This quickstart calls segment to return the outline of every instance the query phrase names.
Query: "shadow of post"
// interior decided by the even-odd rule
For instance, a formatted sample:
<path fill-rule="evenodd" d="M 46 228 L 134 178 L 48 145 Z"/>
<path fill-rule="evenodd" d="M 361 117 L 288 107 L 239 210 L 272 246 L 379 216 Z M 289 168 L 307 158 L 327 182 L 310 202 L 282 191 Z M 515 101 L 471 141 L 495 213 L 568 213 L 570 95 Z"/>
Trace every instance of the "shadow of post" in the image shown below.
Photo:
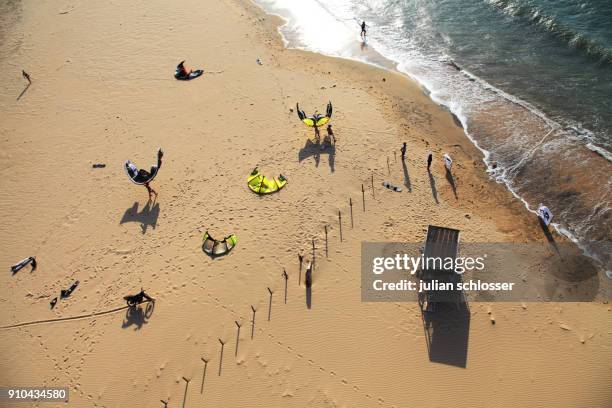
<path fill-rule="evenodd" d="M 31 85 L 31 83 L 28 83 L 19 95 L 16 100 L 19 101 L 24 95 L 27 91 Z"/>
<path fill-rule="evenodd" d="M 120 221 L 120 225 L 129 222 L 137 222 L 141 224 L 142 232 L 144 234 L 150 225 L 154 230 L 159 216 L 160 210 L 159 204 L 149 200 L 139 213 L 138 210 L 139 203 L 135 202 L 132 207 L 126 209 Z"/>

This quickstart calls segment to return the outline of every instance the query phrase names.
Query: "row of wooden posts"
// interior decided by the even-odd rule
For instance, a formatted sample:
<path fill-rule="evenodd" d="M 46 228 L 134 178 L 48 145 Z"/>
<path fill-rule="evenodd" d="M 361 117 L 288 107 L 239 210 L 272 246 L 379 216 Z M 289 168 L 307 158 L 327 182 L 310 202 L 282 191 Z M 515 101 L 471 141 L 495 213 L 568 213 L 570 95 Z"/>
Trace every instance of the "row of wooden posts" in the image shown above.
<path fill-rule="evenodd" d="M 201 360 L 204 364 L 200 390 L 200 394 L 203 394 L 208 364 L 211 361 L 201 356 Z M 218 372 L 219 377 L 222 373 L 222 368 L 224 349 L 226 342 L 219 338 L 220 347 L 221 345 Z M 256 308 L 251 304 L 252 315 L 251 324 L 251 340 L 254 340 L 255 326 Z M 284 303 L 287 304 L 288 274 L 284 268 L 282 275 L 284 282 Z M 235 355 L 237 357 L 239 345 L 240 333 L 242 326 L 238 321 L 234 321 L 237 328 Z M 271 314 L 273 290 L 269 287 L 266 288 L 269 294 L 268 321 L 271 321 Z M 182 377 L 185 383 L 184 397 L 182 407 L 185 408 L 186 404 L 188 387 L 191 380 L 185 377 Z M 342 215 L 341 210 L 338 210 L 339 236 L 341 242 L 343 242 L 342 223 Z M 351 223 L 351 228 L 354 228 L 353 211 L 353 205 L 352 198 L 349 198 L 349 207 Z M 325 237 L 325 247 L 326 257 L 328 257 L 328 225 L 324 225 Z M 361 186 L 362 196 L 362 207 L 364 213 L 366 209 L 365 188 L 363 183 Z M 301 274 L 303 257 L 299 254 L 300 266 L 300 275 L 298 279 L 298 285 L 301 285 Z M 371 181 L 372 197 L 375 198 L 374 179 L 374 175 L 372 172 Z M 315 244 L 315 238 L 312 239 L 313 262 L 314 264 Z M 168 407 L 169 402 L 164 400 L 160 400 L 164 407 Z M 389 161 L 387 157 L 387 163 L 389 166 Z"/>

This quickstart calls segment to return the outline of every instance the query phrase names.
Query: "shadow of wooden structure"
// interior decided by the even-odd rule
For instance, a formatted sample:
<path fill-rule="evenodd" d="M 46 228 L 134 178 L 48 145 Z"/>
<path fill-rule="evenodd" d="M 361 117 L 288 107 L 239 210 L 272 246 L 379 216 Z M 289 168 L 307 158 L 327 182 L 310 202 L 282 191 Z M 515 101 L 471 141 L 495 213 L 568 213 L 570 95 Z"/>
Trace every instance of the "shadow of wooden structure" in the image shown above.
<path fill-rule="evenodd" d="M 455 290 L 457 283 L 462 282 L 462 275 L 455 273 L 453 269 L 444 269 L 444 262 L 437 262 L 438 259 L 452 258 L 454 260 L 457 256 L 459 248 L 459 230 L 429 225 L 427 233 L 427 237 L 423 251 L 423 256 L 425 263 L 416 274 L 428 290 L 419 293 L 419 302 L 430 361 L 465 368 L 467 363 L 467 357 L 470 321 L 470 310 L 463 291 Z"/>

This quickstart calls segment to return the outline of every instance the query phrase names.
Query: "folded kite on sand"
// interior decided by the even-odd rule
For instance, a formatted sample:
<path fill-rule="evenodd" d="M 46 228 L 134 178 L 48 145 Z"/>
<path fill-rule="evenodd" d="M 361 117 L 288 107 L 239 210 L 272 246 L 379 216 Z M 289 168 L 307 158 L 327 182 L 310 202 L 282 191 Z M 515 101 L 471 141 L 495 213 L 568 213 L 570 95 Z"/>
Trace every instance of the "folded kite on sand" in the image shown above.
<path fill-rule="evenodd" d="M 184 66 L 184 60 L 177 65 L 174 76 L 176 80 L 189 80 L 194 79 L 202 75 L 204 71 L 200 69 L 198 70 L 193 70 L 188 72 Z"/>
<path fill-rule="evenodd" d="M 235 234 L 232 234 L 226 237 L 222 240 L 217 240 L 210 236 L 207 230 L 203 236 L 204 241 L 202 245 L 202 248 L 204 252 L 211 256 L 218 256 L 223 255 L 228 253 L 236 246 L 237 242 L 237 238 Z"/>
<path fill-rule="evenodd" d="M 281 189 L 286 185 L 287 181 L 285 177 L 281 173 L 278 178 L 273 178 L 271 179 L 261 174 L 256 167 L 249 176 L 247 180 L 248 185 L 251 190 L 258 194 L 267 194 L 275 192 Z"/>

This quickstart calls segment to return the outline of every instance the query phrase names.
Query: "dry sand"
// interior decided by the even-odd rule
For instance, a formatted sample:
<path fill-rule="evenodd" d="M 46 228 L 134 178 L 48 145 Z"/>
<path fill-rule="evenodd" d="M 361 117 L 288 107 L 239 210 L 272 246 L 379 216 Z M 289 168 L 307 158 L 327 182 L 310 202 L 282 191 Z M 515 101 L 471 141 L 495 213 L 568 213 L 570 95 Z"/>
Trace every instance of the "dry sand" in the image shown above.
<path fill-rule="evenodd" d="M 278 22 L 249 3 L 230 1 L 158 1 L 16 1 L 11 13 L 2 17 L 0 145 L 0 264 L 5 268 L 26 256 L 35 255 L 40 263 L 35 272 L 1 273 L 0 325 L 74 316 L 121 307 L 123 295 L 145 289 L 158 300 L 150 316 L 127 316 L 124 311 L 99 317 L 0 330 L 0 385 L 70 386 L 70 407 L 156 407 L 168 399 L 169 407 L 384 406 L 534 407 L 601 407 L 611 405 L 611 311 L 608 303 L 473 303 L 466 323 L 451 322 L 439 331 L 464 335 L 438 338 L 431 361 L 417 304 L 360 302 L 360 243 L 367 240 L 423 242 L 428 223 L 461 229 L 463 241 L 525 242 L 545 239 L 534 218 L 504 187 L 488 180 L 478 151 L 469 143 L 448 112 L 434 104 L 407 78 L 361 64 L 283 48 L 275 29 Z M 290 111 L 298 101 L 309 112 L 322 109 L 330 98 L 336 109 L 332 120 L 338 141 L 334 152 L 306 146 L 310 133 Z M 153 164 L 158 146 L 165 148 L 164 164 L 153 184 L 160 197 L 148 206 L 145 188 L 130 184 L 121 166 L 127 158 L 144 167 Z M 255 164 L 267 175 L 285 174 L 290 183 L 278 194 L 259 198 L 246 188 L 246 177 Z M 311 239 L 316 238 L 317 264 L 310 310 L 298 278 L 297 253 L 310 257 Z M 228 256 L 212 260 L 200 250 L 205 229 L 217 237 L 236 232 L 239 246 Z M 383 179 L 402 185 L 403 169 L 393 154 L 407 140 L 410 190 L 397 195 L 379 186 Z M 172 79 L 173 67 L 183 58 L 192 66 L 218 72 L 187 83 Z M 446 151 L 453 155 L 457 198 L 445 177 L 440 156 Z M 74 294 L 50 311 L 48 301 L 77 279 L 81 282 Z M 433 198 L 424 160 L 429 149 L 435 153 L 433 172 L 439 204 Z M 375 199 L 368 190 L 365 214 L 360 208 L 361 188 L 375 173 Z M 19 73 L 23 67 L 32 75 L 33 85 L 17 100 L 25 85 Z M 329 258 L 324 258 L 323 225 L 330 225 Z M 354 230 L 348 223 L 348 198 L 356 202 Z M 283 267 L 289 275 L 288 304 L 283 304 Z M 343 243 L 338 238 L 337 210 L 344 212 Z M 251 305 L 257 309 L 253 341 L 251 337 Z M 273 291 L 271 322 L 268 318 L 268 287 Z M 209 360 L 202 394 L 203 358 Z M 236 321 L 242 325 L 236 357 Z M 220 340 L 225 343 L 220 377 Z M 186 393 L 183 378 L 192 379 Z M 101 161 L 107 168 L 90 168 Z"/>

